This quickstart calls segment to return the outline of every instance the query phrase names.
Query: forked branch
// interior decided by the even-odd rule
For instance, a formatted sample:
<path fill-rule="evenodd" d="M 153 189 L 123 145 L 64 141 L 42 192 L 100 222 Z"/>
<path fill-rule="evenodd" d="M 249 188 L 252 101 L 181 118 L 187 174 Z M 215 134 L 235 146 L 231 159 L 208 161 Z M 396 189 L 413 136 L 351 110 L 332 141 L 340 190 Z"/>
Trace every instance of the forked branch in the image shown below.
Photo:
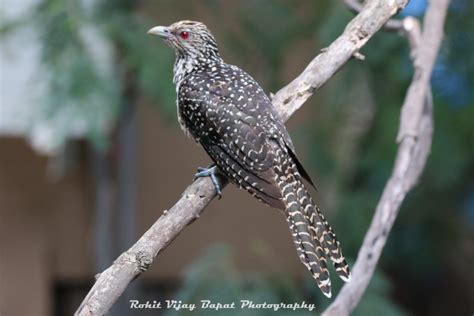
<path fill-rule="evenodd" d="M 393 224 L 398 214 L 400 206 L 406 195 L 417 182 L 424 168 L 431 149 L 433 129 L 433 119 L 432 112 L 433 104 L 430 84 L 429 80 L 443 36 L 443 25 L 450 0 L 431 0 L 425 16 L 423 33 L 421 32 L 419 23 L 416 19 L 408 17 L 392 25 L 398 24 L 396 29 L 406 36 L 410 45 L 411 55 L 415 70 L 412 81 L 405 98 L 401 113 L 400 126 L 397 138 L 399 145 L 392 174 L 387 183 L 377 207 L 370 226 L 365 236 L 352 272 L 353 276 L 351 283 L 345 284 L 334 301 L 323 314 L 327 316 L 349 315 L 358 304 L 370 281 Z M 346 4 L 355 2 L 346 0 Z"/>

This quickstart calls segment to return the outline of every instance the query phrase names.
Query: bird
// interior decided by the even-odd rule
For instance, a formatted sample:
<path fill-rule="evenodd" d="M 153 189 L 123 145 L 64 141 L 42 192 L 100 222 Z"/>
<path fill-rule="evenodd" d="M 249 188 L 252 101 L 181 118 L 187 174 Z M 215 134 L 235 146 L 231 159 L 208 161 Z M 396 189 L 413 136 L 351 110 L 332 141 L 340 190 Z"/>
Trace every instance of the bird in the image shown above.
<path fill-rule="evenodd" d="M 324 295 L 331 298 L 331 281 L 328 268 L 327 259 L 331 260 L 339 277 L 346 282 L 350 281 L 351 274 L 347 263 L 335 234 L 309 193 L 303 180 L 314 186 L 313 182 L 297 157 L 293 143 L 283 122 L 263 88 L 248 74 L 237 66 L 226 63 L 222 58 L 215 38 L 205 24 L 196 21 L 184 20 L 165 26 L 157 26 L 150 29 L 147 33 L 161 38 L 174 50 L 176 57 L 173 69 L 173 81 L 176 87 L 178 120 L 181 128 L 185 134 L 195 140 L 205 150 L 214 163 L 209 168 L 198 168 L 195 178 L 210 177 L 218 195 L 221 196 L 221 190 L 217 175 L 223 175 L 239 187 L 244 189 L 266 204 L 283 212 L 295 245 L 299 259 L 310 272 Z"/>

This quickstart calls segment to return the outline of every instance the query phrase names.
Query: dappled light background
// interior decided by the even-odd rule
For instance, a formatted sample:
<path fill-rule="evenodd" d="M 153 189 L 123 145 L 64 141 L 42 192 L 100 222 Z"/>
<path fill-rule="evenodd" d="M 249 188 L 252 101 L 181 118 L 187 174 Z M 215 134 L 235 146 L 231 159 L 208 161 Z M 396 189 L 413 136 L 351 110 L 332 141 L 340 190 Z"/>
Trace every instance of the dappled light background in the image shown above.
<path fill-rule="evenodd" d="M 109 266 L 118 255 L 130 247 L 165 210 L 171 207 L 191 180 L 196 168 L 211 163 L 205 153 L 181 132 L 177 124 L 174 86 L 172 82 L 173 52 L 158 38 L 145 35 L 149 28 L 185 19 L 204 21 L 217 38 L 223 59 L 246 70 L 270 93 L 277 91 L 299 74 L 319 51 L 330 44 L 342 31 L 353 15 L 340 1 L 222 1 L 120 0 L 116 1 L 2 0 L 0 34 L 0 315 L 72 315 L 93 283 L 95 274 Z M 435 128 L 432 151 L 420 182 L 404 203 L 370 285 L 354 315 L 405 315 L 472 314 L 474 310 L 474 170 L 474 2 L 467 0 L 453 0 L 449 10 L 443 44 L 432 76 Z M 394 161 L 400 109 L 413 72 L 406 40 L 396 33 L 379 31 L 362 50 L 366 61 L 351 60 L 288 121 L 287 125 L 301 159 L 319 189 L 312 192 L 338 235 L 348 260 L 353 263 Z M 194 303 L 206 298 L 221 303 L 250 299 L 256 302 L 312 302 L 320 313 L 331 301 L 321 295 L 314 281 L 299 261 L 283 216 L 230 185 L 221 200 L 217 200 L 156 259 L 151 268 L 129 287 L 110 314 L 115 315 L 183 315 L 183 310 L 129 310 L 129 299 L 144 301 L 175 299 Z M 428 1 L 413 0 L 401 14 L 422 18 Z M 275 313 L 309 316 L 315 312 L 300 310 Z M 333 272 L 334 295 L 343 285 Z M 224 314 L 245 315 L 246 311 L 237 309 Z M 195 315 L 209 315 L 209 310 L 196 310 Z M 255 315 L 268 314 L 269 310 L 255 310 Z"/>

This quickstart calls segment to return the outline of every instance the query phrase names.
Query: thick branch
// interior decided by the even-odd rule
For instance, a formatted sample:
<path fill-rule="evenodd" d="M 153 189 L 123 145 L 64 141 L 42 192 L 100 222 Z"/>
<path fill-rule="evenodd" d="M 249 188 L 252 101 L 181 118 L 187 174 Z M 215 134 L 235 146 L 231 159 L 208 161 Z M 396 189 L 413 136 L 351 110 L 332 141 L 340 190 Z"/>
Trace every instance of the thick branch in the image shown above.
<path fill-rule="evenodd" d="M 215 196 L 215 192 L 211 180 L 202 178 L 189 186 L 182 195 L 181 199 L 168 211 L 156 221 L 153 225 L 130 249 L 125 252 L 107 269 L 99 275 L 94 285 L 76 312 L 76 315 L 104 315 L 132 281 L 148 268 L 158 253 L 164 249 L 184 228 L 195 220 Z M 336 73 L 389 19 L 405 6 L 408 0 L 370 0 L 362 10 L 347 26 L 342 35 L 335 40 L 324 52 L 318 55 L 296 79 L 276 93 L 273 99 L 273 103 L 285 121 L 320 87 Z"/>
<path fill-rule="evenodd" d="M 398 140 L 399 146 L 392 174 L 386 185 L 381 198 L 378 204 L 371 224 L 366 234 L 353 269 L 353 277 L 350 283 L 345 284 L 334 301 L 322 315 L 348 315 L 355 309 L 370 281 L 390 231 L 398 214 L 400 206 L 406 195 L 417 182 L 423 170 L 431 148 L 433 128 L 432 105 L 432 98 L 429 80 L 443 35 L 443 27 L 449 0 L 431 0 L 426 14 L 423 33 L 420 40 L 420 29 L 419 24 L 414 18 L 408 18 L 403 21 L 404 32 L 408 37 L 415 68 L 415 72 L 410 86 L 406 95 L 402 110 Z"/>

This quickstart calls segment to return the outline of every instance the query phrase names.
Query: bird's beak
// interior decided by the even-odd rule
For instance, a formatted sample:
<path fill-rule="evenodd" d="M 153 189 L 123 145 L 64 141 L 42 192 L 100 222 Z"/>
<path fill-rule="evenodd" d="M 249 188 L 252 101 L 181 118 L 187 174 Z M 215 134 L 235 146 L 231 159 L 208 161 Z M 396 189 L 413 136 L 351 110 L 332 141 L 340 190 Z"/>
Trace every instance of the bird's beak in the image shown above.
<path fill-rule="evenodd" d="M 155 35 L 159 36 L 164 39 L 166 39 L 170 37 L 171 36 L 171 32 L 169 27 L 163 26 L 156 26 L 147 31 L 147 34 Z"/>

